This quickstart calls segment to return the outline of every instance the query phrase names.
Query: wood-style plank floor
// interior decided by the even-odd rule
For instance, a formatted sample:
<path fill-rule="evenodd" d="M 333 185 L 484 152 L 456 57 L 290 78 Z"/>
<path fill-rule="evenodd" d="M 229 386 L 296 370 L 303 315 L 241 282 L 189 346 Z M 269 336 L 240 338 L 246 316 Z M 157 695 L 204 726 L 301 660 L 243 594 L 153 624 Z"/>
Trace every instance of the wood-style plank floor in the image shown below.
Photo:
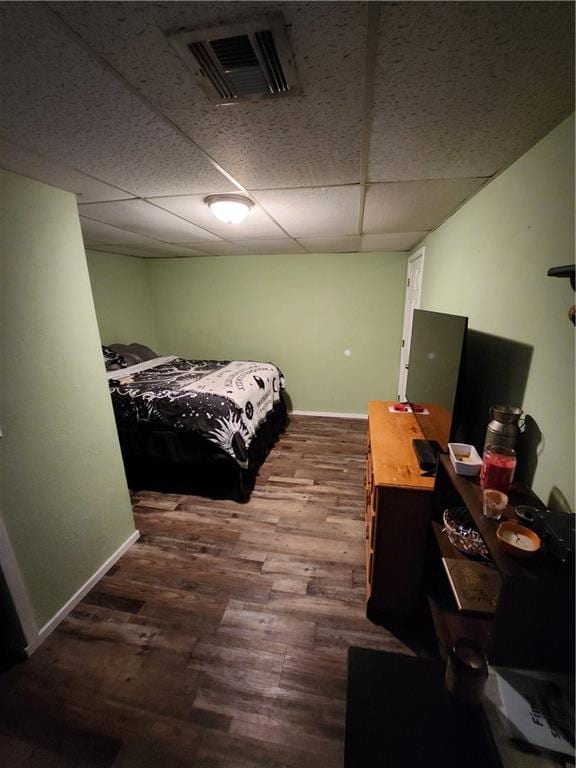
<path fill-rule="evenodd" d="M 364 469 L 367 422 L 359 420 L 294 417 L 262 468 L 248 504 L 142 491 L 134 495 L 135 522 L 142 536 L 31 658 L 0 678 L 1 703 L 39 722 L 56 724 L 121 742 L 120 754 L 108 764 L 118 768 L 188 766 L 234 768 L 327 768 L 342 766 L 346 686 L 346 652 L 351 645 L 411 653 L 401 641 L 365 618 L 364 522 Z M 0 739 L 0 764 L 9 764 L 9 741 Z M 73 759 L 43 765 L 81 765 Z M 34 728 L 22 738 L 34 741 Z M 37 765 L 22 759 L 13 765 Z"/>

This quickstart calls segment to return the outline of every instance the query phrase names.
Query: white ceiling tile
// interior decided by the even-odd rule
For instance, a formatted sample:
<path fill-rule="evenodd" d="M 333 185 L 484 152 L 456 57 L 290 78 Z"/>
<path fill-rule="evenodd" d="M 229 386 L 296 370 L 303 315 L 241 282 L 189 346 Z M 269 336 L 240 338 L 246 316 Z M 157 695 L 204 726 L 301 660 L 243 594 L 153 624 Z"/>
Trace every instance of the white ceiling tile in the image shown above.
<path fill-rule="evenodd" d="M 131 196 L 127 192 L 106 184 L 96 179 L 69 168 L 62 164 L 22 148 L 14 144 L 0 139 L 0 167 L 76 194 L 79 202 L 90 202 L 121 199 L 125 199 Z"/>
<path fill-rule="evenodd" d="M 434 228 L 450 214 L 454 209 L 482 186 L 484 179 L 457 179 L 446 181 L 422 181 L 391 183 L 369 185 L 367 192 L 365 205 L 363 229 L 364 234 L 372 234 L 425 231 Z"/>
<path fill-rule="evenodd" d="M 381 3 L 370 151 L 369 179 L 374 182 L 422 179 L 488 177 L 512 162 L 574 109 L 574 9 L 572 3 L 516 2 L 404 2 L 400 3 Z"/>
<path fill-rule="evenodd" d="M 200 253 L 204 255 L 224 256 L 227 255 L 245 255 L 250 252 L 241 244 L 222 241 L 218 243 L 204 243 L 200 244 L 196 243 L 189 245 Z M 186 246 L 186 243 L 181 243 L 182 246 Z"/>
<path fill-rule="evenodd" d="M 348 186 L 281 190 L 260 190 L 251 192 L 253 196 L 292 237 L 314 237 L 357 234 L 360 193 L 357 184 Z"/>
<path fill-rule="evenodd" d="M 147 236 L 173 243 L 180 242 L 191 242 L 214 241 L 220 240 L 217 236 L 181 218 L 142 200 L 131 200 L 117 203 L 102 203 L 83 205 L 79 205 L 81 215 L 117 226 Z"/>
<path fill-rule="evenodd" d="M 259 205 L 255 205 L 245 220 L 240 224 L 226 224 L 216 219 L 204 201 L 205 195 L 189 195 L 183 196 L 155 198 L 151 199 L 154 204 L 182 217 L 224 238 L 232 240 L 262 238 L 279 238 L 285 236 L 281 229 L 266 214 Z"/>
<path fill-rule="evenodd" d="M 0 104 L 0 166 L 81 194 L 81 204 L 136 197 L 151 198 L 164 209 L 245 249 L 246 243 L 272 241 L 271 249 L 286 237 L 319 238 L 350 244 L 358 233 L 360 155 L 362 135 L 367 2 L 169 2 L 0 3 Z M 369 187 L 364 232 L 405 239 L 435 227 L 489 176 L 512 162 L 574 109 L 574 16 L 572 3 L 404 3 L 373 3 L 380 13 L 368 177 L 374 182 L 406 182 L 423 179 L 422 187 Z M 217 107 L 206 98 L 164 36 L 167 29 L 206 27 L 249 20 L 271 10 L 283 13 L 303 92 L 299 96 Z M 238 191 L 229 178 L 214 167 L 208 153 L 259 199 L 266 210 L 255 208 L 241 228 L 216 222 L 201 201 L 209 193 Z M 163 217 L 131 220 L 132 234 L 119 229 L 97 230 L 98 242 L 114 233 L 126 245 L 154 248 L 157 241 L 137 234 L 195 242 L 188 226 Z M 215 243 L 220 253 L 234 246 Z M 364 239 L 361 247 L 374 247 L 374 240 Z M 290 239 L 286 247 L 301 248 Z M 6 141 L 19 147 L 10 152 Z"/>
<path fill-rule="evenodd" d="M 80 216 L 80 222 L 84 241 L 86 245 L 99 244 L 116 244 L 149 245 L 155 242 L 150 238 L 104 223 Z"/>
<path fill-rule="evenodd" d="M 0 86 L 0 103 L 11 107 L 0 111 L 0 131 L 3 138 L 140 196 L 183 193 L 229 191 L 236 188 L 218 172 L 199 149 L 152 111 L 69 35 L 41 3 L 3 3 L 0 8 L 0 48 L 2 55 Z"/>
<path fill-rule="evenodd" d="M 162 109 L 245 186 L 265 188 L 353 183 L 358 181 L 360 163 L 363 81 L 365 62 L 366 11 L 364 3 L 286 2 L 282 3 L 226 2 L 170 3 L 54 3 L 67 22 L 137 88 Z M 213 105 L 189 75 L 184 65 L 165 38 L 163 32 L 179 28 L 206 29 L 217 25 L 243 22 L 271 11 L 283 13 L 303 95 L 223 107 Z"/>
<path fill-rule="evenodd" d="M 298 242 L 310 253 L 326 253 L 349 252 L 358 252 L 361 238 L 357 236 L 324 237 L 322 238 L 298 238 Z"/>
<path fill-rule="evenodd" d="M 199 251 L 192 245 L 176 245 L 162 242 L 103 223 L 88 219 L 81 216 L 80 220 L 85 247 L 91 249 L 137 256 L 168 256 L 177 257 L 198 255 Z"/>
<path fill-rule="evenodd" d="M 425 230 L 421 232 L 407 232 L 380 234 L 370 234 L 362 236 L 360 250 L 363 252 L 378 251 L 405 251 L 410 250 L 416 245 L 428 234 Z"/>
<path fill-rule="evenodd" d="M 257 113 L 253 105 L 242 103 L 231 106 L 228 111 L 214 115 L 213 110 L 207 109 L 205 118 L 199 121 L 185 109 L 173 109 L 168 113 L 175 122 L 196 138 L 227 171 L 246 188 L 286 188 L 327 184 L 336 185 L 359 183 L 360 173 L 361 123 L 359 103 L 350 108 L 347 117 L 342 114 L 342 106 L 328 93 L 311 102 L 305 95 L 259 102 Z"/>
<path fill-rule="evenodd" d="M 198 251 L 180 246 L 176 246 L 164 243 L 157 242 L 151 246 L 111 245 L 99 245 L 90 247 L 90 251 L 98 251 L 145 258 L 150 258 L 167 257 L 172 258 L 193 257 L 203 255 Z"/>
<path fill-rule="evenodd" d="M 295 241 L 287 238 L 281 239 L 267 239 L 243 241 L 236 244 L 244 249 L 245 253 L 254 255 L 259 254 L 281 254 L 304 253 L 305 249 Z"/>

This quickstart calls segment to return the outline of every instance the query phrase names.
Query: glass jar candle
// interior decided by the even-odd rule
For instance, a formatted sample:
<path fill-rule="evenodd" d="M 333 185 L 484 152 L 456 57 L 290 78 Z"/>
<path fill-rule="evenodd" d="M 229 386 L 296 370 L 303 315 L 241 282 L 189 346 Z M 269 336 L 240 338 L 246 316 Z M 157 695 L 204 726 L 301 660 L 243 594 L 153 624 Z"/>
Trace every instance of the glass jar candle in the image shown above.
<path fill-rule="evenodd" d="M 513 449 L 501 446 L 490 446 L 484 451 L 483 460 L 480 476 L 480 484 L 483 489 L 492 489 L 500 491 L 505 494 L 509 491 L 517 464 L 516 453 Z"/>
<path fill-rule="evenodd" d="M 445 684 L 448 690 L 461 704 L 473 706 L 481 703 L 485 683 L 488 676 L 488 667 L 486 657 L 481 648 L 475 642 L 465 639 L 458 639 L 448 656 L 445 673 Z"/>

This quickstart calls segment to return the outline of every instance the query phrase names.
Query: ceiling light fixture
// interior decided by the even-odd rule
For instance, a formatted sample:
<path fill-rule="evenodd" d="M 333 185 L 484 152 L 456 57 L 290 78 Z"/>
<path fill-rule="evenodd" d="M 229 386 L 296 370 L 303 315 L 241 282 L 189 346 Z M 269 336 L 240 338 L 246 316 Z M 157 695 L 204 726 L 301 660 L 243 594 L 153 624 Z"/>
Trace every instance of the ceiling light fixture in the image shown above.
<path fill-rule="evenodd" d="M 206 197 L 204 201 L 209 207 L 216 218 L 223 222 L 237 224 L 242 222 L 249 213 L 254 204 L 251 200 L 241 195 L 225 194 L 217 194 Z"/>

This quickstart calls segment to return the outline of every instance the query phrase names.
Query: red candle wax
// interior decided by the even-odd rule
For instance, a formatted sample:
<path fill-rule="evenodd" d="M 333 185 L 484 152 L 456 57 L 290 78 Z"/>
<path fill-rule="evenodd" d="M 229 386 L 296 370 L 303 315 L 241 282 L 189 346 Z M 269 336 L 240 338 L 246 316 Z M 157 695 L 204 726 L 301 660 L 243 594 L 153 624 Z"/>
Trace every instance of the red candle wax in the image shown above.
<path fill-rule="evenodd" d="M 483 463 L 480 475 L 480 484 L 483 489 L 488 488 L 498 490 L 504 493 L 507 493 L 511 485 L 516 465 L 516 457 L 512 454 L 510 455 L 487 450 L 483 458 Z"/>

